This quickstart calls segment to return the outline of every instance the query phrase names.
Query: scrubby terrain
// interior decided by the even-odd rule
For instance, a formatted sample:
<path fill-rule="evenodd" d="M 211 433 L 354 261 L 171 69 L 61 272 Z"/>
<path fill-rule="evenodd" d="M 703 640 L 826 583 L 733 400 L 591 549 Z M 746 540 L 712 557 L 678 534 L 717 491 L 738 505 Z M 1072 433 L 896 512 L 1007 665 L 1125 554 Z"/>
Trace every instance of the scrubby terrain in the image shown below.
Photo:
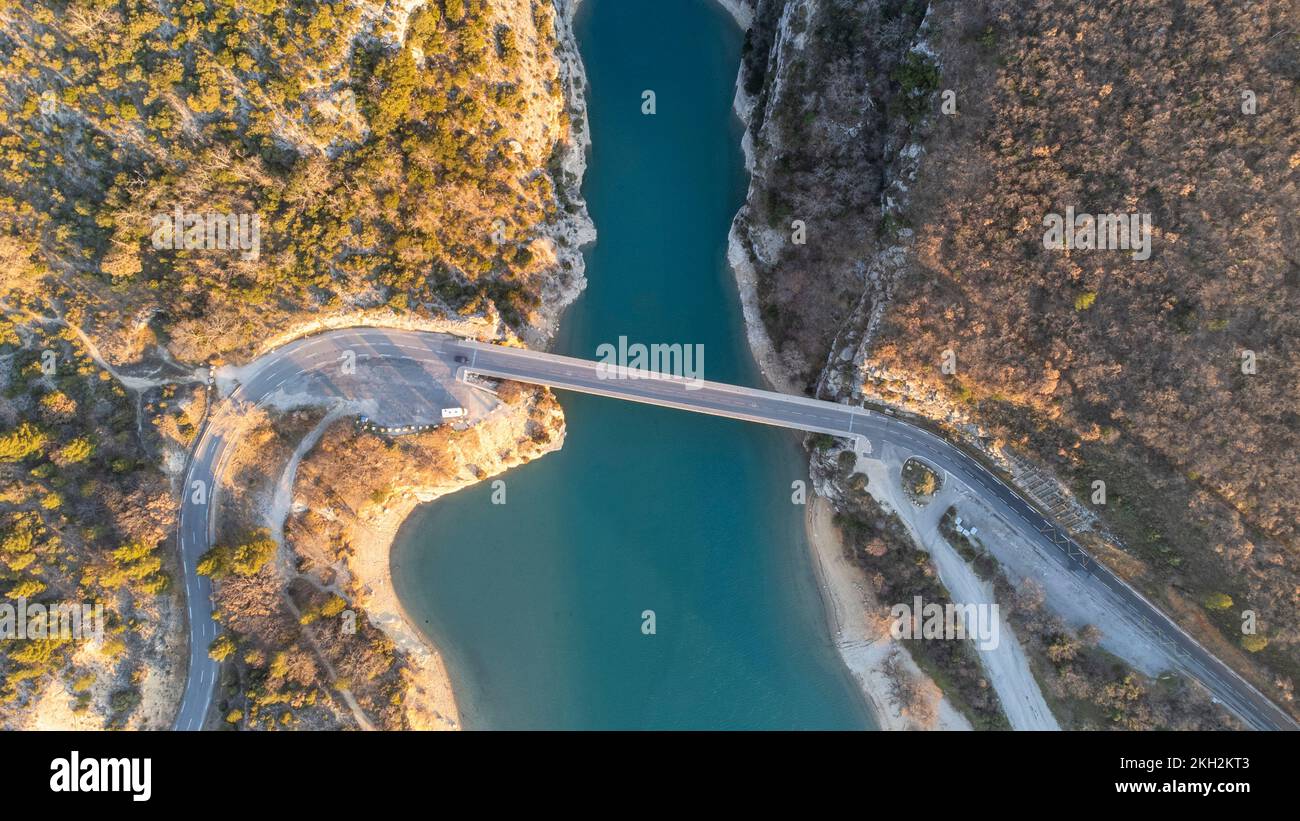
<path fill-rule="evenodd" d="M 398 526 L 416 506 L 550 452 L 563 443 L 563 415 L 550 391 L 510 385 L 502 391 L 503 404 L 473 428 L 445 428 L 392 439 L 357 427 L 353 418 L 333 419 L 314 411 L 298 411 L 250 420 L 243 437 L 248 446 L 231 460 L 227 485 L 243 489 L 223 496 L 221 542 L 205 556 L 198 569 L 214 579 L 216 610 L 223 629 L 212 651 L 225 659 L 223 690 L 214 709 L 228 727 L 243 729 L 456 729 L 460 720 L 442 661 L 405 617 L 392 589 L 387 551 Z M 281 483 L 290 489 L 291 506 L 283 522 L 266 502 Z M 306 431 L 319 424 L 320 429 L 296 465 L 291 457 Z"/>
<path fill-rule="evenodd" d="M 957 91 L 958 116 L 938 116 L 908 220 L 916 229 L 915 260 L 887 314 L 872 357 L 887 372 L 905 372 L 909 392 L 933 387 L 995 433 L 1052 469 L 1091 503 L 1094 480 L 1106 482 L 1105 504 L 1092 505 L 1124 551 L 1138 562 L 1129 575 L 1174 612 L 1195 609 L 1222 593 L 1234 604 L 1205 612 L 1228 641 L 1251 654 L 1276 695 L 1286 695 L 1300 667 L 1299 507 L 1292 489 L 1299 478 L 1300 420 L 1295 411 L 1300 373 L 1300 325 L 1290 307 L 1300 295 L 1300 272 L 1294 252 L 1300 159 L 1300 48 L 1282 7 L 1206 2 L 1175 6 L 1155 2 L 1100 9 L 1053 3 L 965 5 L 945 10 L 940 53 L 954 55 L 943 76 Z M 1042 244 L 1042 216 L 1069 206 L 1085 212 L 1150 212 L 1154 226 L 1151 259 L 1142 262 L 1121 251 L 1047 251 Z M 957 374 L 944 377 L 938 363 L 945 348 L 957 356 Z M 1242 634 L 1242 610 L 1258 614 L 1258 633 Z M 1255 96 L 1254 114 L 1243 112 L 1245 90 Z"/>
<path fill-rule="evenodd" d="M 459 318 L 502 335 L 543 342 L 584 281 L 578 246 L 593 234 L 578 190 L 585 136 L 581 75 L 567 21 L 541 0 L 454 0 L 293 3 L 247 0 L 159 4 L 133 0 L 16 1 L 0 5 L 0 382 L 0 593 L 7 600 L 103 602 L 109 615 L 108 643 L 0 641 L 0 723 L 28 727 L 39 713 L 52 726 L 169 726 L 184 675 L 184 621 L 174 538 L 177 479 L 214 396 L 204 385 L 208 361 L 242 362 L 268 345 L 323 326 L 370 321 L 418 328 Z M 280 624 L 334 609 L 336 600 L 295 583 L 283 591 L 263 590 L 232 569 L 225 590 L 269 597 L 230 610 L 268 615 L 267 630 L 230 669 L 264 671 L 256 689 L 272 704 L 328 703 L 394 727 L 383 706 L 355 707 L 321 669 L 358 679 L 392 667 L 371 628 L 363 662 L 311 654 L 308 641 L 286 646 Z M 231 495 L 229 521 L 220 523 L 231 562 L 246 570 L 266 563 L 267 536 L 252 525 L 226 533 L 265 500 Z M 306 428 L 289 425 L 258 451 L 247 477 L 270 477 L 276 442 L 289 451 Z M 263 726 L 284 711 L 243 706 L 239 726 Z M 330 711 L 301 717 L 306 726 L 326 725 L 338 717 Z"/>
<path fill-rule="evenodd" d="M 1294 712 L 1293 683 L 1300 670 L 1300 540 L 1295 486 L 1300 440 L 1297 302 L 1300 278 L 1294 247 L 1300 165 L 1300 44 L 1290 6 L 1211 0 L 1092 6 L 1061 2 L 875 2 L 871 0 L 758 0 L 741 85 L 750 100 L 755 181 L 733 237 L 755 270 L 761 327 L 790 383 L 822 396 L 888 403 L 930 418 L 1019 477 L 1055 477 L 1076 500 L 1067 521 L 1094 550 L 1229 663 Z M 1123 250 L 1048 250 L 1042 220 L 1069 207 L 1081 213 L 1151 214 L 1151 255 L 1144 261 Z M 1164 726 L 1194 723 L 1158 710 Z M 806 245 L 796 241 L 794 219 L 806 223 Z"/>
<path fill-rule="evenodd" d="M 560 71 L 555 12 L 550 4 L 477 0 L 422 3 L 327 2 L 316 4 L 233 2 L 174 4 L 166 12 L 139 0 L 89 0 L 64 4 L 11 3 L 0 17 L 0 52 L 5 63 L 0 214 L 0 259 L 6 289 L 17 288 L 55 299 L 115 363 L 143 358 L 159 342 L 184 361 L 244 348 L 259 335 L 288 326 L 299 313 L 385 306 L 422 313 L 484 311 L 490 301 L 519 328 L 535 323 L 545 279 L 580 279 L 579 271 L 559 270 L 556 226 L 583 206 L 565 198 L 560 155 L 574 128 Z M 155 248 L 155 216 L 182 213 L 256 214 L 261 225 L 258 251 Z"/>
<path fill-rule="evenodd" d="M 150 391 L 148 400 L 126 391 L 95 363 L 73 333 L 52 323 L 15 324 L 0 318 L 5 352 L 0 360 L 0 583 L 4 605 L 16 610 L 0 615 L 0 727 L 60 726 L 156 727 L 167 723 L 178 673 L 169 656 L 183 640 L 178 614 L 182 607 L 172 585 L 178 569 L 166 546 L 175 515 L 168 479 L 140 447 L 140 427 L 145 420 L 173 428 L 190 425 L 176 389 Z M 17 634 L 16 609 L 71 604 L 103 607 L 102 637 L 48 625 L 48 632 Z"/>

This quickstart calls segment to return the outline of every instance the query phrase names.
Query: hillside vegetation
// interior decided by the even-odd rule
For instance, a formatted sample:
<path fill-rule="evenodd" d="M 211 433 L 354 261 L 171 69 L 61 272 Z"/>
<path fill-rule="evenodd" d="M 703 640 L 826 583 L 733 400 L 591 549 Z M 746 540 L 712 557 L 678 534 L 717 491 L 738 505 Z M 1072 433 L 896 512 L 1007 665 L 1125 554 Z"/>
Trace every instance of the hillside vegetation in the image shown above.
<path fill-rule="evenodd" d="M 1293 244 L 1300 227 L 1300 37 L 1292 5 L 1221 0 L 1086 5 L 1057 0 L 908 3 L 859 0 L 759 0 L 743 78 L 755 105 L 755 184 L 741 218 L 758 275 L 764 328 L 797 380 L 819 393 L 885 401 L 927 415 L 999 456 L 1006 448 L 1059 477 L 1098 518 L 1078 521 L 1090 546 L 1229 662 L 1287 705 L 1300 669 L 1300 459 L 1300 319 L 1300 270 Z M 1135 259 L 1128 250 L 1047 250 L 1043 217 L 1066 210 L 1151 215 L 1150 259 Z M 807 220 L 807 244 L 792 239 L 793 219 Z M 1097 480 L 1105 483 L 1105 503 L 1092 501 Z"/>
<path fill-rule="evenodd" d="M 758 305 L 764 327 L 784 365 L 798 385 L 816 382 L 839 330 L 857 308 L 867 282 L 875 276 L 869 263 L 885 243 L 883 197 L 888 167 L 910 122 L 897 114 L 905 96 L 893 79 L 907 64 L 907 52 L 925 12 L 922 3 L 853 0 L 754 0 L 755 21 L 746 37 L 740 89 L 753 103 L 748 125 L 753 139 L 753 177 L 749 197 L 737 218 L 738 235 L 756 270 Z M 802 224 L 802 243 L 794 238 Z"/>
<path fill-rule="evenodd" d="M 1240 663 L 1243 649 L 1274 672 L 1264 678 L 1285 699 L 1300 668 L 1300 503 L 1293 490 L 1300 478 L 1300 359 L 1300 269 L 1293 245 L 1300 202 L 1300 42 L 1285 6 L 1203 1 L 1178 4 L 1149 2 L 1100 7 L 1054 2 L 938 5 L 944 86 L 957 90 L 958 115 L 937 117 L 909 218 L 916 231 L 915 266 L 891 304 L 872 356 L 883 368 L 967 406 L 971 416 L 1051 467 L 1090 500 L 1094 479 L 1107 484 L 1106 504 L 1093 506 L 1129 554 L 1141 561 L 1135 580 L 1204 634 L 1212 621 Z M 1047 251 L 1043 245 L 1043 216 L 1071 205 L 1083 213 L 1144 212 L 1153 215 L 1152 257 L 1144 262 L 1123 251 Z M 957 354 L 957 374 L 945 377 L 938 367 L 945 348 Z M 1240 630 L 1247 609 L 1258 616 L 1259 632 L 1246 636 Z M 1232 607 L 1203 608 L 1218 593 L 1231 597 Z M 1255 354 L 1254 373 L 1243 372 L 1244 351 Z M 1254 113 L 1243 111 L 1243 91 L 1253 92 Z"/>
<path fill-rule="evenodd" d="M 27 727 L 37 716 L 23 708 L 62 692 L 72 714 L 100 715 L 100 726 L 126 726 L 142 701 L 142 683 L 168 678 L 169 631 L 178 628 L 172 588 L 176 569 L 166 550 L 174 514 L 166 476 L 143 456 L 137 440 L 137 410 L 130 396 L 93 362 L 73 333 L 50 324 L 18 326 L 0 317 L 3 338 L 0 407 L 0 603 L 15 607 L 69 605 L 103 606 L 103 640 L 84 634 L 5 636 L 0 643 L 0 727 Z M 165 407 L 172 394 L 153 393 Z M 148 418 L 173 418 L 160 408 Z"/>
<path fill-rule="evenodd" d="M 243 359 L 264 344 L 319 323 L 375 314 L 410 325 L 459 314 L 506 334 L 543 334 L 563 300 L 543 296 L 575 293 L 582 281 L 575 241 L 585 217 L 571 154 L 580 137 L 573 74 L 554 4 L 540 0 L 430 0 L 419 2 L 204 0 L 160 4 L 139 0 L 8 1 L 0 4 L 0 551 L 0 601 L 104 603 L 109 641 L 0 641 L 0 726 L 168 726 L 184 679 L 184 631 L 173 533 L 179 472 L 212 398 L 194 369 L 211 358 Z M 228 591 L 251 593 L 266 561 L 267 537 L 251 531 L 231 534 L 211 566 Z M 215 247 L 208 232 L 160 242 L 159 223 L 177 214 L 244 218 L 246 247 Z M 272 680 L 308 681 L 319 658 L 306 643 L 259 659 Z M 336 600 L 296 585 L 288 596 L 249 605 L 248 619 L 266 607 L 298 619 L 335 606 Z M 292 698 L 318 698 L 328 688 L 304 685 Z M 277 645 L 270 634 L 253 640 L 259 648 Z M 372 649 L 384 644 L 373 628 L 366 635 Z M 281 688 L 260 684 L 277 705 Z M 359 665 L 392 665 L 370 654 Z M 265 723 L 249 709 L 243 725 Z"/>
<path fill-rule="evenodd" d="M 184 361 L 242 348 L 270 328 L 282 329 L 303 312 L 336 312 L 379 305 L 421 313 L 486 311 L 489 300 L 515 325 L 526 324 L 539 303 L 540 279 L 555 274 L 556 250 L 543 228 L 559 216 L 555 156 L 571 129 L 557 63 L 554 9 L 550 3 L 438 0 L 416 5 L 368 2 L 277 3 L 270 0 L 218 0 L 164 5 L 134 0 L 76 0 L 64 3 L 10 2 L 0 14 L 0 291 L 21 290 L 60 300 L 65 313 L 89 332 L 112 362 L 134 361 L 161 341 Z M 260 252 L 156 249 L 151 220 L 179 208 L 188 213 L 257 214 L 260 219 Z"/>

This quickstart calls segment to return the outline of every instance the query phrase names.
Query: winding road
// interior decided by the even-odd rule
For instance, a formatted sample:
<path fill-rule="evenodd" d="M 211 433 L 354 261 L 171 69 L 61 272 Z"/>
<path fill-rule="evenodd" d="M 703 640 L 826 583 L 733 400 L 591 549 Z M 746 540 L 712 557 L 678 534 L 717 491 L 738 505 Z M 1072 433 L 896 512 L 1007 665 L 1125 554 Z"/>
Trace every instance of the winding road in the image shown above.
<path fill-rule="evenodd" d="M 1195 640 L 1141 594 L 1094 559 L 1065 532 L 979 461 L 935 434 L 887 414 L 868 409 L 746 387 L 685 379 L 644 371 L 608 368 L 597 362 L 529 350 L 475 342 L 443 334 L 367 327 L 332 331 L 287 344 L 239 370 L 240 382 L 200 433 L 189 464 L 178 528 L 189 608 L 191 650 L 189 678 L 175 725 L 178 730 L 200 730 L 209 709 L 220 666 L 206 652 L 216 633 L 209 580 L 194 573 L 198 558 L 212 546 L 215 481 L 234 441 L 230 421 L 238 408 L 284 401 L 324 403 L 353 402 L 381 424 L 420 424 L 440 421 L 439 407 L 466 406 L 470 420 L 489 409 L 480 392 L 465 385 L 464 376 L 469 373 L 855 439 L 859 450 L 868 451 L 886 441 L 932 463 L 970 488 L 1014 529 L 1056 558 L 1063 572 L 1072 573 L 1148 628 L 1183 672 L 1199 681 L 1251 729 L 1298 729 L 1288 715 Z M 383 378 L 365 378 L 372 368 L 386 368 Z"/>

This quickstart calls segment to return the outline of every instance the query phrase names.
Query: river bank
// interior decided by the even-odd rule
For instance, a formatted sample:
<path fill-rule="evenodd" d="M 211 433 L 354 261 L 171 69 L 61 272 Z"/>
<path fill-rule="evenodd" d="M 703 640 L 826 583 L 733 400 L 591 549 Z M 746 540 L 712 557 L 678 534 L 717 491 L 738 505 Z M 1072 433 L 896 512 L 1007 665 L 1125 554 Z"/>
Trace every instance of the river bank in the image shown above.
<path fill-rule="evenodd" d="M 864 573 L 845 557 L 841 535 L 832 520 L 833 507 L 829 500 L 818 496 L 809 502 L 806 517 L 807 537 L 817 570 L 834 644 L 883 729 L 969 729 L 969 724 L 876 619 L 881 609 L 865 585 Z M 772 264 L 786 238 L 769 226 L 754 224 L 749 203 L 762 196 L 756 141 L 767 138 L 753 128 L 758 99 L 746 92 L 744 65 L 737 73 L 733 110 L 745 127 L 741 145 L 750 179 L 746 201 L 733 220 L 728 236 L 728 260 L 743 308 L 746 338 L 763 377 L 772 389 L 793 394 L 805 394 L 802 377 L 809 367 L 792 345 L 785 356 L 777 349 L 762 319 L 755 259 Z M 806 39 L 793 30 L 790 5 L 783 13 L 772 37 L 769 72 L 774 72 L 762 114 L 767 118 L 781 98 L 783 65 L 801 51 Z M 740 0 L 718 0 L 744 30 L 753 24 L 753 12 Z M 929 705 L 918 710 L 916 699 L 910 711 L 901 705 L 898 695 L 900 678 L 910 679 L 918 698 Z"/>
<path fill-rule="evenodd" d="M 443 652 L 422 630 L 395 590 L 391 551 L 406 521 L 417 508 L 510 471 L 561 448 L 565 436 L 564 415 L 549 392 L 540 389 L 519 394 L 496 406 L 474 426 L 456 432 L 442 427 L 383 443 L 345 419 L 330 423 L 293 472 L 293 508 L 284 537 L 291 551 L 287 575 L 310 579 L 319 589 L 342 597 L 390 640 L 396 655 L 402 659 L 401 727 L 413 729 L 460 729 L 462 713 Z M 383 476 L 386 483 L 377 488 L 365 477 Z M 310 575 L 294 573 L 298 565 L 314 569 Z"/>
<path fill-rule="evenodd" d="M 435 500 L 449 490 L 425 495 L 412 494 L 398 505 L 385 509 L 365 526 L 364 534 L 353 542 L 354 552 L 347 562 L 357 587 L 365 592 L 358 602 L 365 610 L 371 622 L 384 632 L 402 654 L 412 672 L 407 678 L 407 715 L 413 729 L 456 730 L 461 729 L 461 717 L 451 677 L 441 653 L 414 625 L 393 589 L 389 560 L 391 547 L 403 523 L 417 506 Z"/>
<path fill-rule="evenodd" d="M 403 663 L 403 722 L 412 729 L 455 730 L 463 725 L 456 692 L 441 649 L 417 626 L 393 588 L 393 546 L 412 512 L 423 505 L 507 471 L 560 447 L 563 441 L 563 414 L 557 407 L 549 425 L 555 435 L 538 442 L 534 404 L 504 405 L 445 449 L 452 468 L 446 475 L 415 456 L 412 467 L 392 464 L 364 478 L 387 488 L 386 498 L 376 504 L 364 499 L 337 509 L 337 498 L 363 476 L 337 480 L 331 498 L 322 498 L 309 482 L 295 482 L 298 465 L 285 476 L 290 485 L 270 506 L 269 524 L 278 536 L 289 517 L 290 556 L 296 544 L 312 544 L 320 533 L 335 533 L 349 548 L 341 560 L 325 562 L 336 575 L 323 586 L 343 596 L 389 639 Z M 551 272 L 542 283 L 538 308 L 519 333 L 532 346 L 549 347 L 559 326 L 559 318 L 585 288 L 585 258 L 581 250 L 596 238 L 581 190 L 590 144 L 585 95 L 586 77 L 572 25 L 577 3 L 557 3 L 555 18 L 555 57 L 567 115 L 551 175 L 561 207 L 542 230 Z M 384 308 L 333 314 L 300 324 L 259 344 L 258 353 L 322 331 L 355 326 L 393 327 L 520 342 L 491 304 L 484 312 L 466 317 L 422 318 Z M 308 472 L 347 475 L 347 468 L 327 469 L 331 455 L 300 453 Z M 224 391 L 246 378 L 248 367 L 222 369 L 217 378 Z M 543 133 L 556 123 L 536 122 L 529 133 Z M 411 436 L 397 446 L 404 449 L 421 436 Z"/>
<path fill-rule="evenodd" d="M 393 549 L 394 578 L 402 600 L 423 632 L 445 650 L 465 725 L 472 728 L 661 729 L 857 729 L 873 726 L 869 709 L 829 640 L 805 534 L 802 508 L 790 504 L 791 481 L 808 481 L 800 453 L 788 433 L 722 419 L 563 392 L 568 433 L 563 450 L 509 474 L 507 515 L 494 514 L 489 486 L 469 488 L 416 512 Z M 684 342 L 705 347 L 710 378 L 744 385 L 761 381 L 745 341 L 741 309 L 726 261 L 725 235 L 747 185 L 731 106 L 741 49 L 739 30 L 721 7 L 691 1 L 583 4 L 576 26 L 588 75 L 594 173 L 583 191 L 600 231 L 600 242 L 587 251 L 588 287 L 563 321 L 555 351 L 588 359 L 610 340 Z M 657 92 L 659 112 L 643 116 L 639 103 L 646 88 Z M 658 631 L 643 633 L 643 612 L 657 614 Z"/>
<path fill-rule="evenodd" d="M 373 518 L 364 522 L 364 536 L 354 542 L 354 552 L 348 561 L 356 589 L 362 591 L 361 603 L 371 621 L 391 638 L 414 669 L 408 680 L 408 696 L 414 697 L 414 710 L 407 708 L 413 729 L 461 729 L 461 713 L 444 656 L 429 638 L 420 631 L 394 589 L 390 551 L 404 523 L 417 508 L 519 466 L 558 448 L 563 444 L 563 429 L 546 449 L 521 447 L 520 437 L 528 416 L 506 405 L 475 427 L 478 445 L 472 453 L 458 447 L 452 457 L 461 465 L 472 464 L 485 470 L 482 480 L 460 470 L 458 479 L 449 484 L 399 487 L 386 503 L 375 510 Z"/>
<path fill-rule="evenodd" d="M 827 611 L 827 619 L 833 643 L 867 700 L 881 730 L 971 730 L 970 724 L 914 662 L 909 654 L 889 635 L 887 621 L 874 616 L 882 611 L 869 591 L 865 574 L 846 557 L 842 537 L 833 520 L 833 508 L 828 500 L 816 496 L 809 502 L 806 520 L 808 539 Z M 900 691 L 910 687 L 911 693 L 907 699 L 900 698 Z"/>

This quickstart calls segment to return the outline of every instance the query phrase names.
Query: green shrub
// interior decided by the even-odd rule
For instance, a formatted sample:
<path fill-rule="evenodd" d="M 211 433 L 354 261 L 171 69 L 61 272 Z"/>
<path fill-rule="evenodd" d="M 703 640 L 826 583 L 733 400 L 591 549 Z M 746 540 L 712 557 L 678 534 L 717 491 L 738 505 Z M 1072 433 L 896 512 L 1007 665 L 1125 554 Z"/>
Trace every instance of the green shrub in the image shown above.
<path fill-rule="evenodd" d="M 19 462 L 42 452 L 48 441 L 47 435 L 28 422 L 23 422 L 15 429 L 0 436 L 0 462 Z"/>
<path fill-rule="evenodd" d="M 212 641 L 209 647 L 209 656 L 214 660 L 219 662 L 223 661 L 231 655 L 236 649 L 234 641 L 227 634 L 222 634 Z"/>
<path fill-rule="evenodd" d="M 1217 611 L 1225 610 L 1233 606 L 1233 599 L 1227 594 L 1219 592 L 1208 595 L 1204 601 L 1204 605 L 1207 609 Z"/>

